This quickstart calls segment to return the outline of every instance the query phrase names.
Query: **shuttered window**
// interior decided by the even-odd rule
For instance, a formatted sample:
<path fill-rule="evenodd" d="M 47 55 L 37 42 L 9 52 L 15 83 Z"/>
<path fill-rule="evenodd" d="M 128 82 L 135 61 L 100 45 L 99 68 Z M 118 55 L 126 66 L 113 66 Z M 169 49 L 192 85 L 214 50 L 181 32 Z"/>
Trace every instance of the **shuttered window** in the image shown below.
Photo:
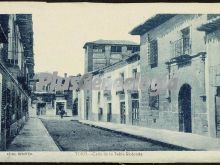
<path fill-rule="evenodd" d="M 159 66 L 158 65 L 158 45 L 157 40 L 153 40 L 149 42 L 148 51 L 148 60 L 149 64 L 151 67 L 151 68 Z"/>

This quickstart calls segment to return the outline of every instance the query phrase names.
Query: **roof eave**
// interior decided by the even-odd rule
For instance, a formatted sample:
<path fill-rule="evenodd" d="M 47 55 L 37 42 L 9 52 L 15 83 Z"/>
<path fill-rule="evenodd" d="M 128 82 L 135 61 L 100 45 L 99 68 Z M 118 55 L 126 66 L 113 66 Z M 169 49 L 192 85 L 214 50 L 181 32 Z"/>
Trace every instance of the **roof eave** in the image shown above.
<path fill-rule="evenodd" d="M 86 49 L 87 45 L 93 44 L 94 45 L 122 45 L 135 46 L 139 46 L 139 44 L 138 43 L 134 44 L 136 43 L 130 44 L 122 44 L 114 43 L 112 44 L 108 43 L 110 44 L 105 43 L 107 44 L 103 43 L 96 43 L 92 42 L 88 42 L 84 44 L 83 48 Z"/>
<path fill-rule="evenodd" d="M 220 27 L 220 17 L 217 17 L 217 18 L 210 20 L 207 22 L 203 24 L 198 27 L 197 26 L 197 30 L 201 31 L 210 32 L 214 31 Z"/>
<path fill-rule="evenodd" d="M 137 26 L 129 32 L 129 34 L 134 35 L 142 35 L 139 31 L 143 26 L 143 24 Z"/>
<path fill-rule="evenodd" d="M 132 30 L 129 33 L 129 34 L 134 35 L 141 35 L 149 31 L 154 28 L 158 27 L 159 26 L 168 20 L 176 15 L 177 14 L 159 14 L 155 15 L 152 17 L 148 19 L 143 23 L 137 26 Z M 155 21 L 158 20 L 158 22 L 161 21 L 162 21 L 162 22 L 155 25 L 155 24 L 154 20 Z"/>

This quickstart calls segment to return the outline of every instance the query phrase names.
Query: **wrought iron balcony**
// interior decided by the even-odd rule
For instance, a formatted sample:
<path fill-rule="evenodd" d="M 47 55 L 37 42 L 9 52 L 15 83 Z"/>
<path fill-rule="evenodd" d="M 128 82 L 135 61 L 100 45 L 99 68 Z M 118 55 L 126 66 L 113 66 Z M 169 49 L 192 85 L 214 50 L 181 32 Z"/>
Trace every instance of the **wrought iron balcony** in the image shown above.
<path fill-rule="evenodd" d="M 120 94 L 124 94 L 124 88 L 120 88 L 116 89 L 116 95 Z"/>
<path fill-rule="evenodd" d="M 172 57 L 171 58 L 176 60 L 179 61 L 177 60 L 182 60 L 184 57 L 184 59 L 190 56 L 191 52 L 191 39 L 189 38 L 182 38 L 178 40 L 171 43 L 171 53 Z"/>

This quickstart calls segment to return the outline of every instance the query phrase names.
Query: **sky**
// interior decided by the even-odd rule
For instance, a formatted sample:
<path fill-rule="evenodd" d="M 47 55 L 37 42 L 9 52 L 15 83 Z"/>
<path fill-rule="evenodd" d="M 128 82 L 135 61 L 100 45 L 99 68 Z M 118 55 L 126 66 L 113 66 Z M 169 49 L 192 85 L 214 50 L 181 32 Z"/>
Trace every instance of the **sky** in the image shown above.
<path fill-rule="evenodd" d="M 9 3 L 2 5 L 0 7 L 4 12 L 5 8 L 11 12 L 33 13 L 34 42 L 35 72 L 51 72 L 58 71 L 58 73 L 61 77 L 65 72 L 69 75 L 76 75 L 79 73 L 84 74 L 84 51 L 83 46 L 86 42 L 100 39 L 113 40 L 128 40 L 140 43 L 140 37 L 131 35 L 129 33 L 133 28 L 142 23 L 152 16 L 159 13 L 211 13 L 219 11 L 219 5 L 205 4 L 162 4 L 164 3 L 154 4 L 143 3 L 135 4 L 132 3 L 128 4 L 80 3 L 36 3 L 29 5 L 25 5 L 17 4 L 13 6 Z"/>
<path fill-rule="evenodd" d="M 113 40 L 128 40 L 140 43 L 139 36 L 130 35 L 129 33 L 133 28 L 146 20 L 151 14 L 146 11 L 146 5 L 137 5 L 134 9 L 134 6 L 130 4 L 119 5 L 115 4 L 98 4 L 79 3 L 70 5 L 61 7 L 53 6 L 43 8 L 40 13 L 33 13 L 34 42 L 35 64 L 35 72 L 49 72 L 58 71 L 59 76 L 65 73 L 69 75 L 76 75 L 79 73 L 84 74 L 84 51 L 83 46 L 86 42 L 100 39 Z"/>

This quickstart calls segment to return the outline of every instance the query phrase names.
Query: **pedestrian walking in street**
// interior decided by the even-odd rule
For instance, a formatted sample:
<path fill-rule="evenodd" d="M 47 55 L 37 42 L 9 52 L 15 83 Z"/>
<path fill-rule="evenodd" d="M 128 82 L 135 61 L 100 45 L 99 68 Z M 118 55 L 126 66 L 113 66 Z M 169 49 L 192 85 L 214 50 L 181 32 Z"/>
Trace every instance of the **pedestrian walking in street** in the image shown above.
<path fill-rule="evenodd" d="M 60 109 L 60 113 L 61 119 L 62 119 L 65 113 L 64 109 L 63 108 L 62 106 Z"/>

